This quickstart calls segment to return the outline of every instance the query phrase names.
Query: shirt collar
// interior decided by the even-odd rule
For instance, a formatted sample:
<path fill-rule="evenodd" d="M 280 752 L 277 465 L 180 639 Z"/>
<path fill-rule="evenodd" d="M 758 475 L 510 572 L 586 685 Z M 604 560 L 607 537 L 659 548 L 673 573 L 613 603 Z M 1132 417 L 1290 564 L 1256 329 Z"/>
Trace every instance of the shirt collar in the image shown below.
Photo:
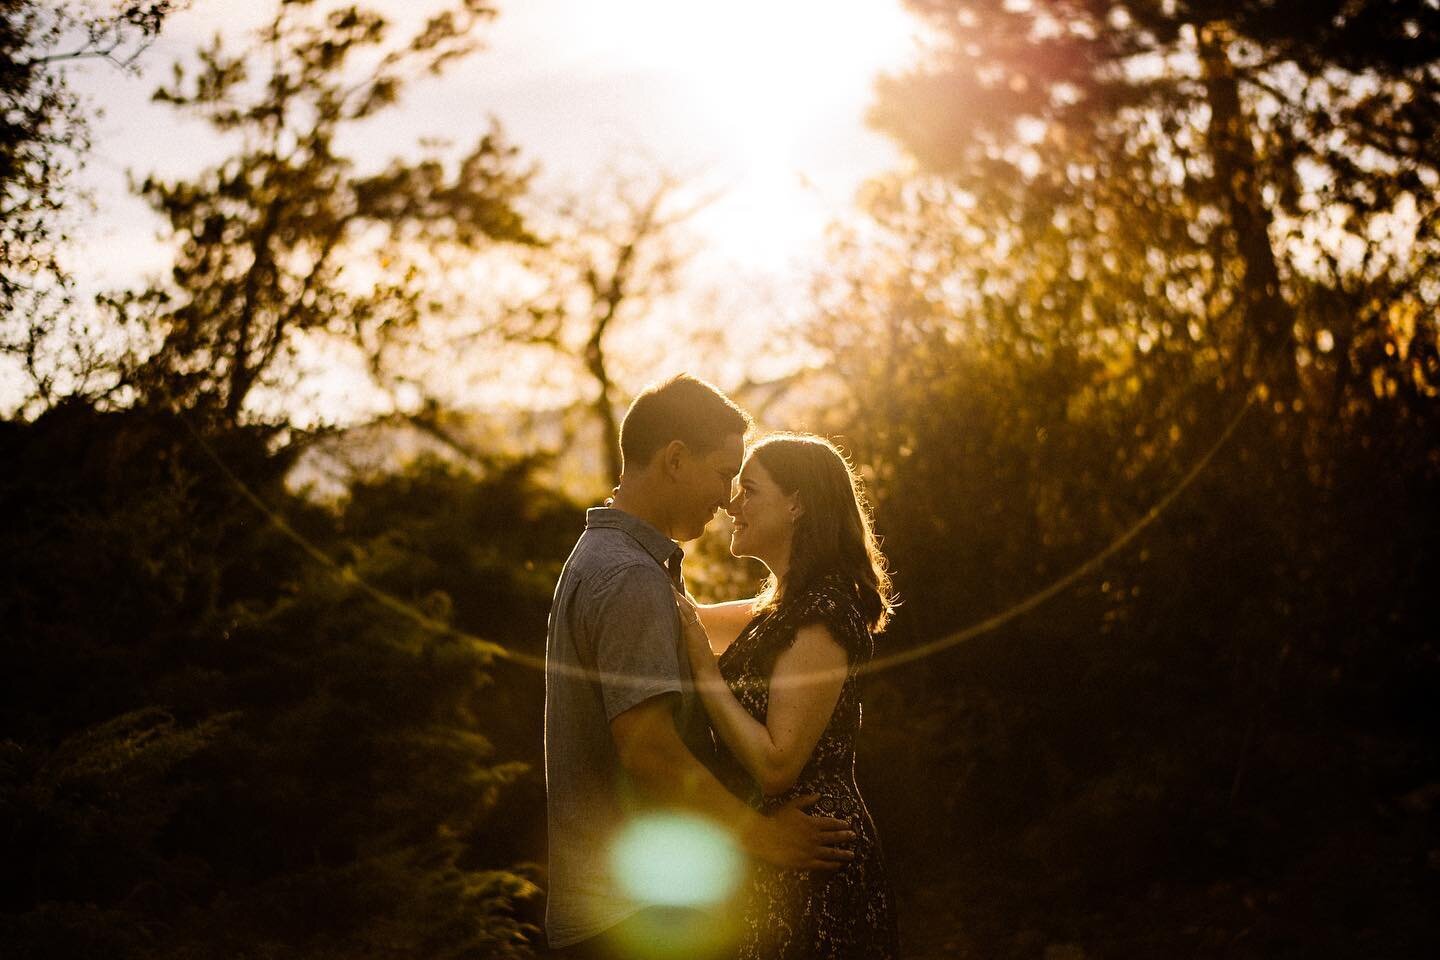
<path fill-rule="evenodd" d="M 622 510 L 612 507 L 591 507 L 586 512 L 586 529 L 601 528 L 619 529 L 635 539 L 658 563 L 665 565 L 677 553 L 684 554 L 678 544 L 649 523 Z"/>

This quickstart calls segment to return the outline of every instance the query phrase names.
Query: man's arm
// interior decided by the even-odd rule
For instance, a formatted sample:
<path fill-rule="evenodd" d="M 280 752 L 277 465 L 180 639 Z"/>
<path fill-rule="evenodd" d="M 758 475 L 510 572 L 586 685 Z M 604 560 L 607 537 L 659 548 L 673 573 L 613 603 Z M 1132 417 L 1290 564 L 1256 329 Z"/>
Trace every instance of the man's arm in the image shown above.
<path fill-rule="evenodd" d="M 845 820 L 807 815 L 802 810 L 819 799 L 817 795 L 798 798 L 768 817 L 760 814 L 732 795 L 686 747 L 673 720 L 677 694 L 666 694 L 649 698 L 615 716 L 610 724 L 621 765 L 649 795 L 671 806 L 688 809 L 720 822 L 731 830 L 743 850 L 778 867 L 796 869 L 836 869 L 853 858 L 853 853 L 841 846 L 855 837 Z"/>

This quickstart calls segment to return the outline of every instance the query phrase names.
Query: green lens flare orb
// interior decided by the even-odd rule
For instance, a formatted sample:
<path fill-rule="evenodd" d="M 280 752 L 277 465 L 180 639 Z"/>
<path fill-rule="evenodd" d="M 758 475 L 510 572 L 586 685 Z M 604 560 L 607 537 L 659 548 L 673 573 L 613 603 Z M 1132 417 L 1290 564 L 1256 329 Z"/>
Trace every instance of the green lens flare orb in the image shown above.
<path fill-rule="evenodd" d="M 624 892 L 636 900 L 668 906 L 704 906 L 725 900 L 735 889 L 741 877 L 743 858 L 729 834 L 715 823 L 700 817 L 680 814 L 651 814 L 635 819 L 620 835 L 612 848 L 611 859 L 616 878 Z"/>

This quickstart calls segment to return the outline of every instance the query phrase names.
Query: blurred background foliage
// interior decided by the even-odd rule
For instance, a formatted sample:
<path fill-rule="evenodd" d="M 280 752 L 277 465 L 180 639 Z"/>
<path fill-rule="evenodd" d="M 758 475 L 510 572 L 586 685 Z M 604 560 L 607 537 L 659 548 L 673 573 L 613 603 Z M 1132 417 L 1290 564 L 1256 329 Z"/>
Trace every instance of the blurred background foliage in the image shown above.
<path fill-rule="evenodd" d="M 912 155 L 912 168 L 871 183 L 814 285 L 804 367 L 780 382 L 726 384 L 769 425 L 836 435 L 866 478 L 903 604 L 880 647 L 897 653 L 942 640 L 1044 588 L 1131 530 L 1240 419 L 1196 480 L 1124 549 L 1045 604 L 933 656 L 867 676 L 861 772 L 899 890 L 907 956 L 1414 956 L 1440 946 L 1440 736 L 1437 577 L 1440 15 L 1433 0 L 1085 3 L 1068 0 L 909 0 L 931 29 L 916 69 L 880 84 L 872 120 Z M 230 957 L 528 956 L 543 905 L 542 677 L 468 639 L 540 656 L 552 583 L 584 518 L 612 481 L 612 423 L 635 389 L 611 365 L 605 338 L 619 317 L 636 324 L 675 270 L 673 182 L 619 189 L 610 216 L 564 211 L 529 222 L 524 159 L 497 128 L 455 164 L 434 156 L 362 174 L 333 149 L 335 130 L 387 105 L 415 73 L 468 54 L 493 10 L 470 0 L 404 39 L 368 12 L 290 2 L 243 53 L 217 45 L 180 70 L 161 98 L 237 133 L 235 157 L 188 180 L 137 183 L 178 240 L 166 282 L 105 297 L 106 340 L 87 340 L 49 230 L 66 188 L 60 153 L 82 156 L 84 119 L 57 66 L 89 50 L 142 52 L 173 4 L 123 4 L 108 18 L 5 0 L 3 348 L 31 377 L 28 402 L 0 424 L 1 807 L 6 817 L 0 935 L 7 956 Z M 479 318 L 493 348 L 537 344 L 576 365 L 585 392 L 573 408 L 497 427 L 426 379 L 421 332 Z M 287 354 L 317 335 L 361 351 L 377 384 L 411 393 L 395 416 L 345 429 L 303 428 L 286 417 Z M 438 265 L 499 252 L 548 280 L 539 293 L 463 314 L 430 282 Z M 704 596 L 734 596 L 757 581 L 712 535 L 691 548 L 693 583 Z M 356 577 L 453 630 L 435 630 L 368 595 Z M 358 286 L 340 267 L 355 261 L 379 264 Z"/>

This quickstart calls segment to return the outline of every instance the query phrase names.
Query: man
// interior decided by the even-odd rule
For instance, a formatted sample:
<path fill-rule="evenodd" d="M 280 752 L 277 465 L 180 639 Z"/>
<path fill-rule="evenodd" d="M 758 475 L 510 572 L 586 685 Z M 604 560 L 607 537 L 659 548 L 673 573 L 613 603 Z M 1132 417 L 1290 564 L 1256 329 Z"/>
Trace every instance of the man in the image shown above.
<path fill-rule="evenodd" d="M 725 826 L 747 854 L 788 868 L 838 867 L 850 854 L 842 848 L 848 826 L 844 821 L 804 815 L 805 797 L 765 817 L 730 794 L 699 758 L 710 754 L 710 737 L 683 648 L 674 591 L 683 588 L 679 543 L 699 538 L 717 510 L 727 505 L 742 459 L 749 417 L 711 385 L 683 374 L 643 392 L 630 407 L 621 426 L 622 478 L 609 505 L 588 510 L 586 528 L 561 573 L 550 614 L 547 647 L 545 746 L 550 862 L 546 929 L 551 948 L 566 957 L 611 957 L 631 943 L 672 939 L 659 930 L 684 934 L 672 910 L 625 893 L 611 871 L 611 846 L 641 803 L 695 813 Z"/>

